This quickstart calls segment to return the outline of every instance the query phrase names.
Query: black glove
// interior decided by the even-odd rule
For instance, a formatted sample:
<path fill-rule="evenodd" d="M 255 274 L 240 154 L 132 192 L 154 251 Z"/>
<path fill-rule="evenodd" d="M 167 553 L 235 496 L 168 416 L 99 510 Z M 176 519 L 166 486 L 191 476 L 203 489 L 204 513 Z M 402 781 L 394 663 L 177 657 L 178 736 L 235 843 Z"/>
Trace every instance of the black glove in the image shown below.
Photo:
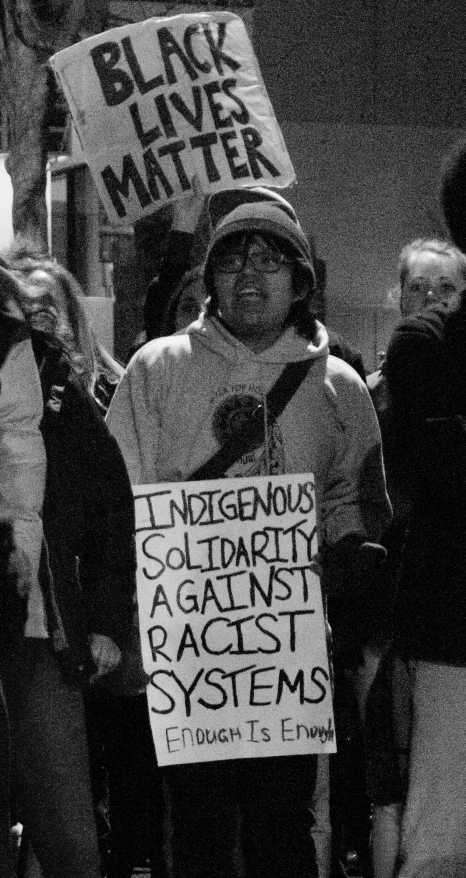
<path fill-rule="evenodd" d="M 327 609 L 329 622 L 332 629 L 334 656 L 346 667 L 358 666 L 363 661 L 362 646 L 366 642 L 372 619 L 380 610 L 377 606 L 378 582 L 386 554 L 385 548 L 379 544 L 365 541 L 363 537 L 356 535 L 348 535 L 332 546 L 325 547 L 322 553 L 322 575 L 321 580 L 324 593 L 327 597 Z"/>
<path fill-rule="evenodd" d="M 322 567 L 322 585 L 325 592 L 330 595 L 340 594 L 349 596 L 362 591 L 378 573 L 386 557 L 386 550 L 382 545 L 366 541 L 362 536 L 349 534 L 332 546 L 324 546 L 321 553 Z"/>
<path fill-rule="evenodd" d="M 18 591 L 17 577 L 8 564 L 15 548 L 12 522 L 1 520 L 0 525 L 0 661 L 7 657 L 17 646 L 23 635 L 24 626 L 27 618 L 27 599 L 21 597 Z"/>

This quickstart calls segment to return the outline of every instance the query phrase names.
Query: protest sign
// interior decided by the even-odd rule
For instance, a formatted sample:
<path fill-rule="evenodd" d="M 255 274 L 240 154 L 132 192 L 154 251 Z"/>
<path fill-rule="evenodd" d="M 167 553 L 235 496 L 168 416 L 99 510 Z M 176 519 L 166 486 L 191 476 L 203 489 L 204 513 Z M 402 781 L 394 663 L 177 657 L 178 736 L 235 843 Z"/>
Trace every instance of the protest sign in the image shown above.
<path fill-rule="evenodd" d="M 138 602 L 143 661 L 149 680 L 147 690 L 151 725 L 159 765 L 250 757 L 332 752 L 336 749 L 325 625 L 320 585 L 313 560 L 317 552 L 314 481 L 311 475 L 284 475 L 140 486 L 134 487 L 138 554 Z"/>
<path fill-rule="evenodd" d="M 64 91 L 86 158 L 110 222 L 117 224 L 126 223 L 151 213 L 163 203 L 191 193 L 193 176 L 197 175 L 203 192 L 254 185 L 288 186 L 296 177 L 263 82 L 255 55 L 242 20 L 232 13 L 215 11 L 156 18 L 110 30 L 60 51 L 49 60 Z"/>

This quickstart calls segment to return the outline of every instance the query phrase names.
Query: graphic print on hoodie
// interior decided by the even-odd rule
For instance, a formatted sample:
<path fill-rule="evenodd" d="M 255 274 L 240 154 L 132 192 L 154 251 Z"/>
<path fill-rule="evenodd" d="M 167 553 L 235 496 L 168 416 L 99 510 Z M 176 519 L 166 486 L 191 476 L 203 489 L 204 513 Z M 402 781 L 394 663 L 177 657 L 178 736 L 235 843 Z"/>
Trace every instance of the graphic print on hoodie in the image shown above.
<path fill-rule="evenodd" d="M 228 477 L 236 477 L 270 475 L 276 475 L 285 473 L 285 462 L 284 443 L 280 428 L 277 422 L 268 419 L 267 413 L 262 405 L 262 397 L 260 393 L 246 392 L 247 385 L 243 385 L 243 392 L 227 388 L 223 388 L 224 397 L 217 404 L 214 410 L 212 421 L 212 432 L 220 448 L 231 438 L 239 436 L 250 423 L 259 407 L 263 411 L 264 423 L 264 443 L 242 455 L 227 471 Z M 254 384 L 250 389 L 254 391 Z"/>

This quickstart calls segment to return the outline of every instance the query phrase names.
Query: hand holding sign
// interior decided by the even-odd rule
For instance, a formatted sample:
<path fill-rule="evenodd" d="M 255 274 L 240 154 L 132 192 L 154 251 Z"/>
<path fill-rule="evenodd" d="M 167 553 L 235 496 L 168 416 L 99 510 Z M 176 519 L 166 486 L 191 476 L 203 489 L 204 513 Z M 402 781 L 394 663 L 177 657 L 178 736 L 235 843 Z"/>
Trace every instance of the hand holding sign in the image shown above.
<path fill-rule="evenodd" d="M 173 209 L 173 213 L 172 230 L 181 231 L 194 234 L 201 215 L 204 204 L 204 194 L 200 185 L 198 176 L 195 174 L 191 182 L 193 193 L 182 200 L 179 199 L 174 202 Z"/>
<path fill-rule="evenodd" d="M 256 59 L 241 18 L 226 12 L 212 12 L 153 19 L 109 31 L 70 47 L 52 56 L 50 62 L 64 90 L 94 180 L 111 222 L 120 223 L 132 221 L 152 212 L 159 205 L 192 192 L 192 178 L 197 174 L 203 192 L 212 192 L 226 188 L 256 185 L 288 186 L 296 177 L 262 80 Z"/>

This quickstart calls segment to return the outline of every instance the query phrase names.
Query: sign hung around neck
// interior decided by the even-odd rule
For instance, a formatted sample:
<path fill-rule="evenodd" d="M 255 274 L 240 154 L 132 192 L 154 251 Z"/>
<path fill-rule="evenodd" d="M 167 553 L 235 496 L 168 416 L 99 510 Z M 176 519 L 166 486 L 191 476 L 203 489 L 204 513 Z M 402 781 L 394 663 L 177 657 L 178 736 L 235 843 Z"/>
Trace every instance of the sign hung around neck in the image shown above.
<path fill-rule="evenodd" d="M 89 167 L 110 222 L 116 225 L 127 224 L 153 212 L 165 203 L 192 194 L 192 180 L 196 174 L 205 193 L 256 185 L 283 188 L 295 182 L 295 173 L 261 75 L 258 63 L 243 21 L 233 13 L 218 11 L 154 18 L 104 32 L 58 52 L 49 61 L 63 90 Z"/>
<path fill-rule="evenodd" d="M 320 583 L 316 563 L 318 549 L 314 479 L 311 473 L 140 485 L 134 487 L 136 522 L 138 610 L 143 664 L 148 679 L 147 692 L 150 721 L 159 765 L 250 758 L 336 752 L 336 744 L 326 626 Z"/>

